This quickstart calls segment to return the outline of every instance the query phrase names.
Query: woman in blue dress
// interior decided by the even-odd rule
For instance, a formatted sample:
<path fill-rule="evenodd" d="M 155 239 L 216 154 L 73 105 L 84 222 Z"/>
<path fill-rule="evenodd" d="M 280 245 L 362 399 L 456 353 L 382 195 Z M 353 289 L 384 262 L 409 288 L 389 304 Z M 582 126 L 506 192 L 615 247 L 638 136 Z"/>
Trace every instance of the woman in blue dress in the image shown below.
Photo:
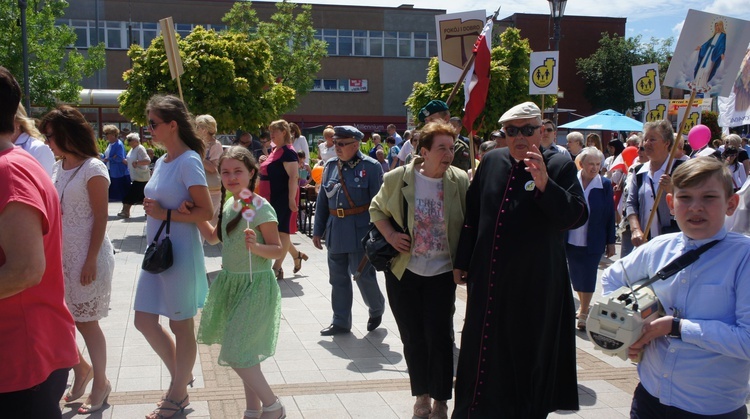
<path fill-rule="evenodd" d="M 196 360 L 197 346 L 194 333 L 194 317 L 206 298 L 207 285 L 202 242 L 196 223 L 212 219 L 213 211 L 202 162 L 205 144 L 197 135 L 193 121 L 182 101 L 178 97 L 157 95 L 150 100 L 147 108 L 148 126 L 154 141 L 159 143 L 168 151 L 156 162 L 153 174 L 145 188 L 144 208 L 147 215 L 147 238 L 150 243 L 171 210 L 170 234 L 173 247 L 174 265 L 158 275 L 141 270 L 135 297 L 135 325 L 165 364 L 171 375 L 171 385 L 164 398 L 147 418 L 167 418 L 183 411 L 189 403 L 187 386 L 192 384 L 192 369 Z M 195 204 L 189 215 L 175 212 L 183 201 L 191 201 Z M 159 323 L 159 316 L 168 317 L 170 329 L 176 335 L 174 340 Z"/>

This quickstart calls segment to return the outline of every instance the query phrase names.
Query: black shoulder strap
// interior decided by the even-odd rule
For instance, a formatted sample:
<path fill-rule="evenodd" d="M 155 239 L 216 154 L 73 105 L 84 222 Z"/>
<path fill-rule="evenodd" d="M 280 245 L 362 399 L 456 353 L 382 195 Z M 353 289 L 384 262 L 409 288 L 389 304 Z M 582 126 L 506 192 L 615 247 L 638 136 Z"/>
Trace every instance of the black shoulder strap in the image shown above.
<path fill-rule="evenodd" d="M 403 219 L 404 224 L 403 228 L 404 232 L 408 234 L 408 203 L 405 196 L 404 196 L 402 192 L 403 206 L 403 216 L 402 221 Z M 406 165 L 403 166 L 402 183 L 402 188 L 406 183 L 407 182 L 403 181 L 403 176 L 405 176 L 406 169 Z"/>
<path fill-rule="evenodd" d="M 619 296 L 618 300 L 622 301 L 628 298 L 628 295 L 632 294 L 645 287 L 650 285 L 658 280 L 664 280 L 674 275 L 699 259 L 699 256 L 717 244 L 720 240 L 714 240 L 703 245 L 696 249 L 691 250 L 683 254 L 656 272 L 656 274 L 648 280 L 629 293 Z"/>

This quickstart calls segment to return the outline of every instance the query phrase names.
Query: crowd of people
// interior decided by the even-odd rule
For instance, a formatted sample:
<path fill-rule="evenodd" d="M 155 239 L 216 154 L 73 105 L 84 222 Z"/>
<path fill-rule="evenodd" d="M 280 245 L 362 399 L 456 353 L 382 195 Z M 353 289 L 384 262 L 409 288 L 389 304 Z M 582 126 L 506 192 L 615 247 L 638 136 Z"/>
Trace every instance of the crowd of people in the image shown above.
<path fill-rule="evenodd" d="M 44 116 L 37 127 L 20 104 L 21 90 L 12 75 L 0 66 L 0 170 L 7 174 L 0 189 L 0 329 L 5 331 L 0 357 L 16 360 L 0 372 L 0 395 L 11 417 L 60 417 L 59 400 L 69 403 L 83 397 L 90 381 L 92 389 L 77 412 L 84 415 L 101 410 L 113 388 L 107 377 L 106 339 L 98 322 L 108 313 L 115 260 L 106 230 L 108 201 L 122 202 L 121 218 L 129 218 L 132 205 L 144 204 L 147 242 L 160 242 L 164 225 L 172 243 L 173 264 L 161 273 L 141 270 L 136 288 L 134 324 L 170 373 L 170 386 L 147 418 L 167 418 L 183 412 L 189 403 L 198 343 L 222 345 L 218 364 L 231 367 L 244 383 L 246 418 L 284 418 L 287 412 L 262 373 L 260 363 L 275 354 L 281 317 L 282 263 L 289 254 L 298 273 L 308 256 L 294 246 L 301 191 L 310 181 L 317 190 L 311 243 L 318 249 L 326 248 L 332 317 L 322 336 L 345 334 L 352 330 L 353 282 L 368 308 L 367 332 L 380 328 L 387 302 L 360 242 L 373 225 L 398 253 L 384 273 L 386 293 L 402 342 L 414 404 L 410 414 L 422 418 L 546 417 L 551 411 L 579 409 L 576 369 L 576 329 L 585 330 L 601 258 L 614 256 L 619 237 L 622 258 L 603 273 L 601 288 L 606 292 L 652 275 L 684 250 L 713 246 L 697 263 L 653 287 L 667 313 L 644 326 L 643 336 L 630 349 L 631 358 L 642 356 L 630 417 L 744 417 L 750 376 L 748 294 L 750 238 L 726 230 L 725 216 L 733 216 L 746 189 L 750 159 L 740 136 L 729 135 L 709 152 L 688 150 L 671 159 L 676 137 L 669 121 L 646 123 L 642 132 L 603 143 L 599 134 L 568 133 L 566 147 L 556 144 L 557 128 L 532 101 L 508 108 L 487 141 L 469 141 L 445 102 L 433 99 L 419 111 L 420 128 L 399 135 L 391 124 L 384 139 L 375 133 L 368 153 L 361 152 L 365 134 L 352 125 L 326 127 L 313 162 L 308 142 L 298 126 L 282 119 L 271 122 L 258 139 L 245 132 L 227 149 L 216 140 L 217 122 L 210 114 L 193 117 L 179 97 L 155 94 L 145 110 L 150 139 L 167 152 L 154 162 L 137 133 L 126 133 L 127 154 L 117 126 L 104 126 L 107 148 L 100 154 L 93 129 L 75 108 L 61 105 Z M 466 286 L 467 302 L 457 367 L 453 359 L 456 286 Z M 222 269 L 209 288 L 202 243 L 222 243 Z M 89 360 L 76 348 L 76 329 L 85 340 Z M 75 378 L 63 397 L 69 370 Z M 455 396 L 454 411 L 449 413 L 447 401 Z M 171 334 L 159 322 L 165 316 Z M 199 326 L 193 320 L 202 308 Z"/>

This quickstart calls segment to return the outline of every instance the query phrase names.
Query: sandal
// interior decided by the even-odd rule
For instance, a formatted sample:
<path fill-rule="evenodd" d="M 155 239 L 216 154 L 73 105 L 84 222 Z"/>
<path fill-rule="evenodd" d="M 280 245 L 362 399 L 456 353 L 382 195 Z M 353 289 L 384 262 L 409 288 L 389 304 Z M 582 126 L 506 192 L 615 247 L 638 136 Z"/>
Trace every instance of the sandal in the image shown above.
<path fill-rule="evenodd" d="M 294 258 L 294 266 L 293 273 L 297 274 L 296 273 L 301 270 L 303 260 L 306 261 L 310 258 L 305 254 L 300 251 L 298 251 L 298 255 Z"/>
<path fill-rule="evenodd" d="M 165 419 L 170 418 L 176 415 L 176 414 L 184 412 L 185 408 L 190 404 L 188 400 L 189 396 L 190 395 L 186 395 L 184 399 L 179 403 L 167 398 L 165 398 L 160 406 L 156 409 L 146 416 L 146 419 Z M 174 412 L 166 417 L 162 412 Z M 165 407 L 166 402 L 176 407 Z"/>
<path fill-rule="evenodd" d="M 577 329 L 581 331 L 586 331 L 586 320 L 587 322 L 588 313 L 582 313 L 577 316 Z"/>
<path fill-rule="evenodd" d="M 282 268 L 275 269 L 277 268 L 272 268 L 273 271 L 277 280 L 277 281 L 282 280 L 284 279 L 284 275 L 283 270 Z"/>
<path fill-rule="evenodd" d="M 67 403 L 73 402 L 83 396 L 85 393 L 86 388 L 88 384 L 93 378 L 93 367 L 91 367 L 84 378 L 82 385 L 79 386 L 75 392 L 73 386 L 75 383 L 75 379 L 70 389 L 66 395 L 65 394 L 64 401 Z"/>
<path fill-rule="evenodd" d="M 168 400 L 167 398 L 168 394 L 172 391 L 173 383 L 174 382 L 170 382 L 170 385 L 168 389 L 164 395 L 160 400 L 160 401 L 156 403 L 157 406 L 161 406 L 163 402 Z M 186 385 L 192 388 L 193 388 L 194 383 L 196 380 L 195 376 L 194 378 L 193 376 L 190 382 Z"/>
<path fill-rule="evenodd" d="M 432 411 L 429 416 L 429 419 L 448 419 L 448 412 L 447 401 L 442 401 L 434 400 Z"/>
<path fill-rule="evenodd" d="M 271 405 L 266 407 L 264 405 L 260 418 L 268 417 L 267 414 L 268 413 L 278 412 L 278 416 L 276 416 L 272 419 L 282 419 L 286 418 L 286 412 L 285 408 L 279 399 L 277 398 L 275 402 Z"/>
<path fill-rule="evenodd" d="M 428 393 L 423 395 L 417 396 L 416 401 L 413 408 L 413 416 L 420 418 L 428 418 L 432 412 L 430 404 L 430 398 Z"/>

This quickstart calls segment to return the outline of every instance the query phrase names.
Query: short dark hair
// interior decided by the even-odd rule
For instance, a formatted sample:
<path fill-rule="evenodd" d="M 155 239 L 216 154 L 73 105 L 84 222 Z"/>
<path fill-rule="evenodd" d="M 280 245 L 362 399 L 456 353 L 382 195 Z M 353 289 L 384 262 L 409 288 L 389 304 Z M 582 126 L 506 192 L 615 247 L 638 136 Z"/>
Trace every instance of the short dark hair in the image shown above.
<path fill-rule="evenodd" d="M 386 143 L 395 144 L 396 142 L 395 138 L 392 136 L 388 136 L 385 141 Z"/>
<path fill-rule="evenodd" d="M 554 121 L 550 119 L 545 119 L 542 121 L 542 125 L 551 124 L 554 130 L 558 129 Z"/>
<path fill-rule="evenodd" d="M 20 85 L 7 68 L 0 66 L 0 133 L 12 133 L 15 129 L 15 116 L 20 102 L 21 94 Z"/>

